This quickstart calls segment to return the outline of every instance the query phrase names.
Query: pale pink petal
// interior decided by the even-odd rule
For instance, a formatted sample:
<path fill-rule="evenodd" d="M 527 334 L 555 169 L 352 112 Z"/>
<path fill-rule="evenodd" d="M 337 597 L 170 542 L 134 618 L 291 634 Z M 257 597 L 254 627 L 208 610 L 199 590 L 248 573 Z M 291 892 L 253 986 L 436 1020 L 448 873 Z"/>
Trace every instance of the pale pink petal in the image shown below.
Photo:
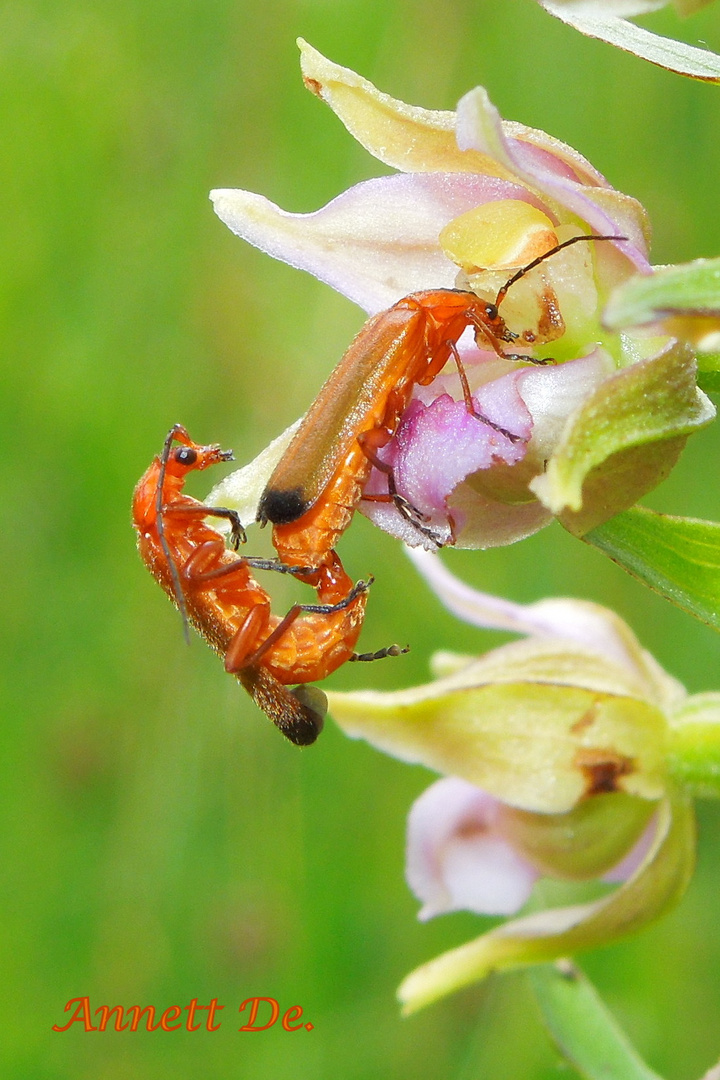
<path fill-rule="evenodd" d="M 408 550 L 408 554 L 417 569 L 447 608 L 459 618 L 477 627 L 501 630 L 532 637 L 551 637 L 565 640 L 593 651 L 643 679 L 644 693 L 661 707 L 672 708 L 686 696 L 682 686 L 664 672 L 649 654 L 642 649 L 629 627 L 612 611 L 591 602 L 568 598 L 550 598 L 526 605 L 514 603 L 471 588 L 450 572 L 436 555 L 424 550 Z"/>
<path fill-rule="evenodd" d="M 442 913 L 461 910 L 490 915 L 507 915 L 515 913 L 527 900 L 539 875 L 535 869 L 515 852 L 511 846 L 493 832 L 500 803 L 475 786 L 454 777 L 447 777 L 436 782 L 418 798 L 411 809 L 408 822 L 406 876 L 410 888 L 423 903 L 419 918 L 425 920 Z"/>
<path fill-rule="evenodd" d="M 386 309 L 403 296 L 426 288 L 454 288 L 457 268 L 442 252 L 437 241 L 440 232 L 452 219 L 481 204 L 504 199 L 521 199 L 543 209 L 543 204 L 523 187 L 497 178 L 467 173 L 399 174 L 370 180 L 353 186 L 315 213 L 295 214 L 284 211 L 261 195 L 240 190 L 220 189 L 210 192 L 216 213 L 233 232 L 275 258 L 309 272 L 372 313 Z"/>
<path fill-rule="evenodd" d="M 581 181 L 571 168 L 566 157 L 553 153 L 547 147 L 550 138 L 543 135 L 544 146 L 535 145 L 527 136 L 533 134 L 524 129 L 525 138 L 513 138 L 507 133 L 513 128 L 502 121 L 483 88 L 478 87 L 464 96 L 458 104 L 457 117 L 457 138 L 460 149 L 472 149 L 491 154 L 512 170 L 519 179 L 546 193 L 550 198 L 581 218 L 598 234 L 627 236 L 629 242 L 616 245 L 640 272 L 650 272 L 643 229 L 644 214 L 638 203 L 616 191 L 577 154 L 576 159 L 586 173 L 591 173 L 596 186 Z M 564 151 L 570 149 L 557 144 Z"/>

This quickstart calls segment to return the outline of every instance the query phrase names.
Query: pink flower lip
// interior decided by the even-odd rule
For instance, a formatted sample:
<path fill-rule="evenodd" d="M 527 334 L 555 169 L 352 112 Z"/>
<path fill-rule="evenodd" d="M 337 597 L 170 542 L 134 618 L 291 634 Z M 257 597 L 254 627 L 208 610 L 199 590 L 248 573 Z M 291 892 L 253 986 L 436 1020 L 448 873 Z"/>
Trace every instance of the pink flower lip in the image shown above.
<path fill-rule="evenodd" d="M 417 917 L 423 921 L 441 914 L 462 910 L 485 915 L 513 915 L 524 905 L 541 873 L 532 860 L 510 842 L 503 829 L 503 815 L 513 812 L 504 803 L 467 781 L 454 777 L 443 777 L 425 790 L 413 804 L 408 819 L 406 862 L 406 878 L 411 889 L 423 905 Z M 636 873 L 655 837 L 658 818 L 654 815 L 643 832 L 620 862 L 597 879 L 605 883 L 621 883 Z"/>
<path fill-rule="evenodd" d="M 508 915 L 517 911 L 528 898 L 539 873 L 493 829 L 501 803 L 465 781 L 449 776 L 436 782 L 416 800 L 409 814 L 406 873 L 409 886 L 423 903 L 419 918 L 425 920 L 439 914 L 459 910 L 469 910 L 479 914 Z"/>
<path fill-rule="evenodd" d="M 448 496 L 467 476 L 498 463 L 514 465 L 523 459 L 532 430 L 532 419 L 519 392 L 523 371 L 515 371 L 484 384 L 473 395 L 473 403 L 478 415 L 471 414 L 463 400 L 457 401 L 447 393 L 442 393 L 428 404 L 418 399 L 413 400 L 404 415 L 396 436 L 381 455 L 382 461 L 392 466 L 398 492 L 422 515 L 426 526 L 446 543 L 451 539 L 452 530 L 447 503 Z M 366 488 L 368 494 L 387 490 L 387 477 L 374 469 Z M 384 519 L 398 512 L 392 507 L 383 507 Z M 512 438 L 490 425 L 496 425 L 511 434 Z"/>

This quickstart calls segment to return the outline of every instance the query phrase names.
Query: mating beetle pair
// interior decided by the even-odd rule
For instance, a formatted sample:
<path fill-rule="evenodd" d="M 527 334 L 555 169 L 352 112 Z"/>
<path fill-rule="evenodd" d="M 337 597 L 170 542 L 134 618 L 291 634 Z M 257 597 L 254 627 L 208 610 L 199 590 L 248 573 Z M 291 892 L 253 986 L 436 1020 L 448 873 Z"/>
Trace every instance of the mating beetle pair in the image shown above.
<path fill-rule="evenodd" d="M 288 739 L 301 746 L 314 742 L 321 729 L 326 705 L 322 692 L 305 684 L 323 679 L 349 659 L 375 659 L 404 651 L 395 646 L 359 656 L 354 650 L 363 622 L 369 582 L 352 583 L 334 549 L 362 498 L 391 503 L 423 533 L 433 538 L 422 514 L 397 492 L 393 471 L 377 454 L 394 437 L 415 386 L 429 384 L 452 358 L 456 364 L 467 412 L 513 442 L 520 438 L 477 411 L 456 344 L 469 327 L 479 345 L 492 348 L 501 358 L 534 363 L 550 362 L 504 349 L 519 339 L 507 327 L 498 309 L 512 285 L 540 263 L 577 241 L 625 240 L 617 236 L 579 235 L 564 241 L 516 272 L 500 289 L 493 304 L 461 290 L 434 290 L 409 295 L 365 324 L 320 392 L 270 478 L 259 503 L 258 520 L 272 523 L 277 560 L 250 559 L 236 553 L 245 533 L 234 511 L 204 505 L 182 493 L 187 474 L 232 458 L 231 452 L 194 443 L 180 424 L 172 428 L 159 455 L 136 486 L 132 513 L 141 558 L 184 616 L 224 659 L 226 671 L 236 675 L 253 699 Z M 252 569 L 288 573 L 317 589 L 318 604 L 293 606 L 282 619 L 272 614 L 269 596 L 251 574 Z M 387 493 L 362 494 L 373 465 L 387 475 Z M 211 516 L 231 519 L 233 550 L 228 548 L 222 535 L 205 522 Z"/>

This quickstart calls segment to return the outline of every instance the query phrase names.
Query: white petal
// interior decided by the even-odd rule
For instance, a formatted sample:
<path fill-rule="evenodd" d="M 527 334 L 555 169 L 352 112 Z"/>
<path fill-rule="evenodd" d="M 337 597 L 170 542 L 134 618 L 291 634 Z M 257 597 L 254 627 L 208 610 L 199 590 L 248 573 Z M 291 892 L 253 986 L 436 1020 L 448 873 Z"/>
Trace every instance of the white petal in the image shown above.
<path fill-rule="evenodd" d="M 408 556 L 446 607 L 459 618 L 475 626 L 506 631 L 531 637 L 563 639 L 590 650 L 607 660 L 620 665 L 636 679 L 641 679 L 639 686 L 646 697 L 665 709 L 677 707 L 687 697 L 684 687 L 663 670 L 649 653 L 642 649 L 637 639 L 625 622 L 612 611 L 594 603 L 568 598 L 550 598 L 526 605 L 514 603 L 471 588 L 449 571 L 435 554 L 420 550 L 407 550 Z"/>
<path fill-rule="evenodd" d="M 300 214 L 286 212 L 262 196 L 242 190 L 220 189 L 210 192 L 216 213 L 233 232 L 275 258 L 308 271 L 372 313 L 384 310 L 403 296 L 425 288 L 454 288 L 457 267 L 445 257 L 438 244 L 439 233 L 452 219 L 484 202 L 515 198 L 541 205 L 525 188 L 496 178 L 467 173 L 426 173 L 381 177 L 357 184 L 314 213 Z"/>

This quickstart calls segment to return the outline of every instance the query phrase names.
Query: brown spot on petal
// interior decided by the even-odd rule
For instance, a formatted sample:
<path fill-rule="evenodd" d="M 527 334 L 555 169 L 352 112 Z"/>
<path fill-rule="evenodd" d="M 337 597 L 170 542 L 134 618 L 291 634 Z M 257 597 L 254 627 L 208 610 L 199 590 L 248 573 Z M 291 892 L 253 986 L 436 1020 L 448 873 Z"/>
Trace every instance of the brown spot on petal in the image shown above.
<path fill-rule="evenodd" d="M 537 336 L 540 341 L 547 342 L 555 341 L 565 333 L 565 323 L 559 308 L 557 297 L 552 288 L 546 287 L 539 298 L 541 312 L 537 327 Z"/>
<path fill-rule="evenodd" d="M 592 705 L 576 722 L 571 725 L 570 732 L 574 734 L 579 734 L 591 726 L 595 721 L 597 717 L 597 709 L 596 705 Z"/>
<path fill-rule="evenodd" d="M 473 840 L 484 836 L 489 832 L 489 827 L 483 823 L 476 821 L 468 821 L 460 824 L 454 832 L 454 836 L 463 840 Z"/>
<path fill-rule="evenodd" d="M 321 97 L 323 88 L 322 84 L 318 80 L 308 76 L 304 76 L 303 80 L 305 87 L 318 97 Z"/>
<path fill-rule="evenodd" d="M 624 776 L 631 774 L 635 769 L 635 763 L 632 759 L 610 750 L 585 748 L 578 751 L 575 758 L 575 763 L 585 775 L 587 785 L 585 795 L 590 796 L 603 793 L 609 793 L 619 790 L 618 781 Z"/>

